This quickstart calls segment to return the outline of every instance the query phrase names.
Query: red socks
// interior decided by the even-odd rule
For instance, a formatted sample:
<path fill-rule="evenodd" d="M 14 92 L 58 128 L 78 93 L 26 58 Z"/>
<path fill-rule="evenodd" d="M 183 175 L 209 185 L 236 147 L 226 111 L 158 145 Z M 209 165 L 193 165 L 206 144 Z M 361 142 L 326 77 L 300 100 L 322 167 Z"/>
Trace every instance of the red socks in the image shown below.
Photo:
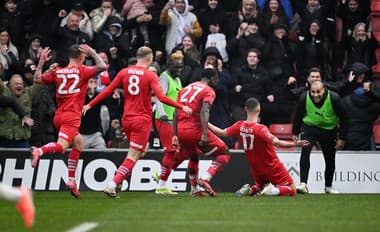
<path fill-rule="evenodd" d="M 296 190 L 293 189 L 289 186 L 277 186 L 277 188 L 278 188 L 280 192 L 280 196 L 292 196 L 296 195 Z"/>
<path fill-rule="evenodd" d="M 198 176 L 199 170 L 199 160 L 195 161 L 189 160 L 188 167 L 188 173 L 190 184 L 192 187 L 196 187 L 197 185 Z"/>
<path fill-rule="evenodd" d="M 230 156 L 226 154 L 222 154 L 224 155 L 218 155 L 214 161 L 213 161 L 211 165 L 208 169 L 207 171 L 210 175 L 211 177 L 215 176 L 217 172 L 219 172 L 227 163 L 228 165 L 229 159 L 230 161 Z"/>
<path fill-rule="evenodd" d="M 135 161 L 131 160 L 133 159 L 126 158 L 122 164 L 118 169 L 115 176 L 114 175 L 113 181 L 117 184 L 123 183 L 121 182 L 130 175 L 135 164 Z"/>
<path fill-rule="evenodd" d="M 160 179 L 164 181 L 168 181 L 167 180 L 172 170 L 172 168 L 175 162 L 175 156 L 174 152 L 165 152 L 162 162 L 161 168 Z"/>
<path fill-rule="evenodd" d="M 77 165 L 81 152 L 82 151 L 76 150 L 78 149 L 73 148 L 69 154 L 68 157 L 68 173 L 69 179 L 70 177 L 75 178 L 75 173 Z"/>
<path fill-rule="evenodd" d="M 46 144 L 39 148 L 42 150 L 43 154 L 54 153 L 61 153 L 63 152 L 63 148 L 61 144 L 55 142 L 51 142 L 47 144 Z"/>

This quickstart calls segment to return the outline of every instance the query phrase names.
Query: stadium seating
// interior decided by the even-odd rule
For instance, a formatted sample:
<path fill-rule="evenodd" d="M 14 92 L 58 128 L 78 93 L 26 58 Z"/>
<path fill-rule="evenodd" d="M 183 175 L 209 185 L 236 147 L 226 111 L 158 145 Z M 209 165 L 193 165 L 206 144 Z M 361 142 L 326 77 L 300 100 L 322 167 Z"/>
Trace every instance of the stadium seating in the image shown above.
<path fill-rule="evenodd" d="M 380 124 L 374 124 L 373 129 L 373 131 L 375 139 L 376 146 L 377 150 L 380 150 Z"/>
<path fill-rule="evenodd" d="M 269 127 L 270 132 L 278 138 L 282 140 L 291 141 L 292 141 L 293 134 L 292 133 L 292 124 L 288 123 L 290 124 L 271 124 Z M 297 148 L 295 147 L 291 147 L 289 148 L 278 148 L 275 150 L 280 151 L 297 151 Z"/>
<path fill-rule="evenodd" d="M 280 139 L 287 140 L 292 140 L 292 135 L 293 137 L 292 130 L 292 124 L 288 123 L 290 124 L 271 124 L 269 128 L 270 132 L 278 138 Z"/>
<path fill-rule="evenodd" d="M 376 16 L 380 16 L 380 1 L 378 0 L 372 0 L 371 5 L 371 15 Z"/>

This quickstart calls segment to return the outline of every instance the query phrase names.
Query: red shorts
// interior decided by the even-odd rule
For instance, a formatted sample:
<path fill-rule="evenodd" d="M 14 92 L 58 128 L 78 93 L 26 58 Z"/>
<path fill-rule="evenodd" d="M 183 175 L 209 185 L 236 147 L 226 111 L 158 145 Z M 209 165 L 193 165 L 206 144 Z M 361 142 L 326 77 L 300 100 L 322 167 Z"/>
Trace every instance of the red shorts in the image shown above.
<path fill-rule="evenodd" d="M 71 113 L 59 113 L 55 115 L 54 120 L 54 124 L 55 128 L 59 131 L 58 137 L 63 139 L 67 141 L 70 145 L 71 144 L 75 136 L 76 136 L 80 133 L 79 132 L 80 122 L 82 120 L 75 115 Z"/>
<path fill-rule="evenodd" d="M 161 120 L 155 119 L 155 124 L 160 140 L 162 146 L 164 150 L 168 152 L 174 151 L 178 148 L 173 148 L 172 145 L 173 129 L 173 125 L 168 123 L 169 122 L 162 122 Z"/>
<path fill-rule="evenodd" d="M 255 169 L 254 171 L 251 167 L 251 171 L 255 180 L 256 186 L 260 188 L 264 187 L 266 183 L 271 183 L 276 186 L 289 186 L 293 184 L 294 182 L 293 180 L 286 169 L 283 165 L 283 164 L 279 162 L 276 166 L 267 173 L 265 174 L 255 174 Z"/>
<path fill-rule="evenodd" d="M 178 136 L 182 149 L 183 153 L 189 157 L 195 154 L 199 154 L 201 152 L 206 156 L 216 156 L 221 154 L 225 154 L 228 149 L 226 145 L 219 137 L 214 134 L 208 129 L 208 142 L 207 146 L 202 147 L 198 146 L 201 139 L 202 132 L 198 129 L 188 128 L 184 129 L 178 128 Z"/>
<path fill-rule="evenodd" d="M 137 117 L 133 118 L 128 118 L 128 120 L 123 120 L 122 123 L 123 128 L 126 135 L 128 139 L 130 144 L 130 148 L 141 151 L 145 151 L 146 146 L 148 142 L 152 127 L 152 119 L 147 118 L 143 117 Z"/>

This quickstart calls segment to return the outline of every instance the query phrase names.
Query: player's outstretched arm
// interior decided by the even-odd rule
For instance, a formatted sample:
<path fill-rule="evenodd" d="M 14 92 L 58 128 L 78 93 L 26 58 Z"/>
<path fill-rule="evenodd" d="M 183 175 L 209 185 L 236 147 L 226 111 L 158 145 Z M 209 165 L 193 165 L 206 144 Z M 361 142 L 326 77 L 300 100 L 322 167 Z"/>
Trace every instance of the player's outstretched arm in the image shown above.
<path fill-rule="evenodd" d="M 273 145 L 279 147 L 304 147 L 309 145 L 310 144 L 309 141 L 305 140 L 294 140 L 291 142 L 283 140 L 277 139 L 279 138 L 274 138 L 272 142 Z"/>
<path fill-rule="evenodd" d="M 52 58 L 52 56 L 50 56 L 51 49 L 48 47 L 46 47 L 41 50 L 41 52 L 39 62 L 36 69 L 33 80 L 35 84 L 36 83 L 43 83 L 42 78 L 42 73 L 44 64 Z"/>
<path fill-rule="evenodd" d="M 208 128 L 215 134 L 222 137 L 228 137 L 226 130 L 227 129 L 222 129 L 214 125 L 209 122 L 208 124 Z"/>

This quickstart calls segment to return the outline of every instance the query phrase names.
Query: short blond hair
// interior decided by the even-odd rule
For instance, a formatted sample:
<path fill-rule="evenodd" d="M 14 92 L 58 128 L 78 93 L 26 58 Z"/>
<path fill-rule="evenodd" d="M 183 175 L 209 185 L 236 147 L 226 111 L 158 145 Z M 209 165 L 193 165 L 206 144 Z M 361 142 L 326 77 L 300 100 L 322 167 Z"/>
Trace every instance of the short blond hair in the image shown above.
<path fill-rule="evenodd" d="M 173 53 L 172 53 L 169 58 L 171 60 L 183 60 L 184 58 L 184 56 L 180 53 L 175 53 L 177 52 Z"/>
<path fill-rule="evenodd" d="M 136 57 L 139 59 L 144 58 L 148 55 L 150 54 L 154 54 L 153 53 L 152 49 L 146 46 L 143 46 L 139 48 L 136 53 Z"/>

